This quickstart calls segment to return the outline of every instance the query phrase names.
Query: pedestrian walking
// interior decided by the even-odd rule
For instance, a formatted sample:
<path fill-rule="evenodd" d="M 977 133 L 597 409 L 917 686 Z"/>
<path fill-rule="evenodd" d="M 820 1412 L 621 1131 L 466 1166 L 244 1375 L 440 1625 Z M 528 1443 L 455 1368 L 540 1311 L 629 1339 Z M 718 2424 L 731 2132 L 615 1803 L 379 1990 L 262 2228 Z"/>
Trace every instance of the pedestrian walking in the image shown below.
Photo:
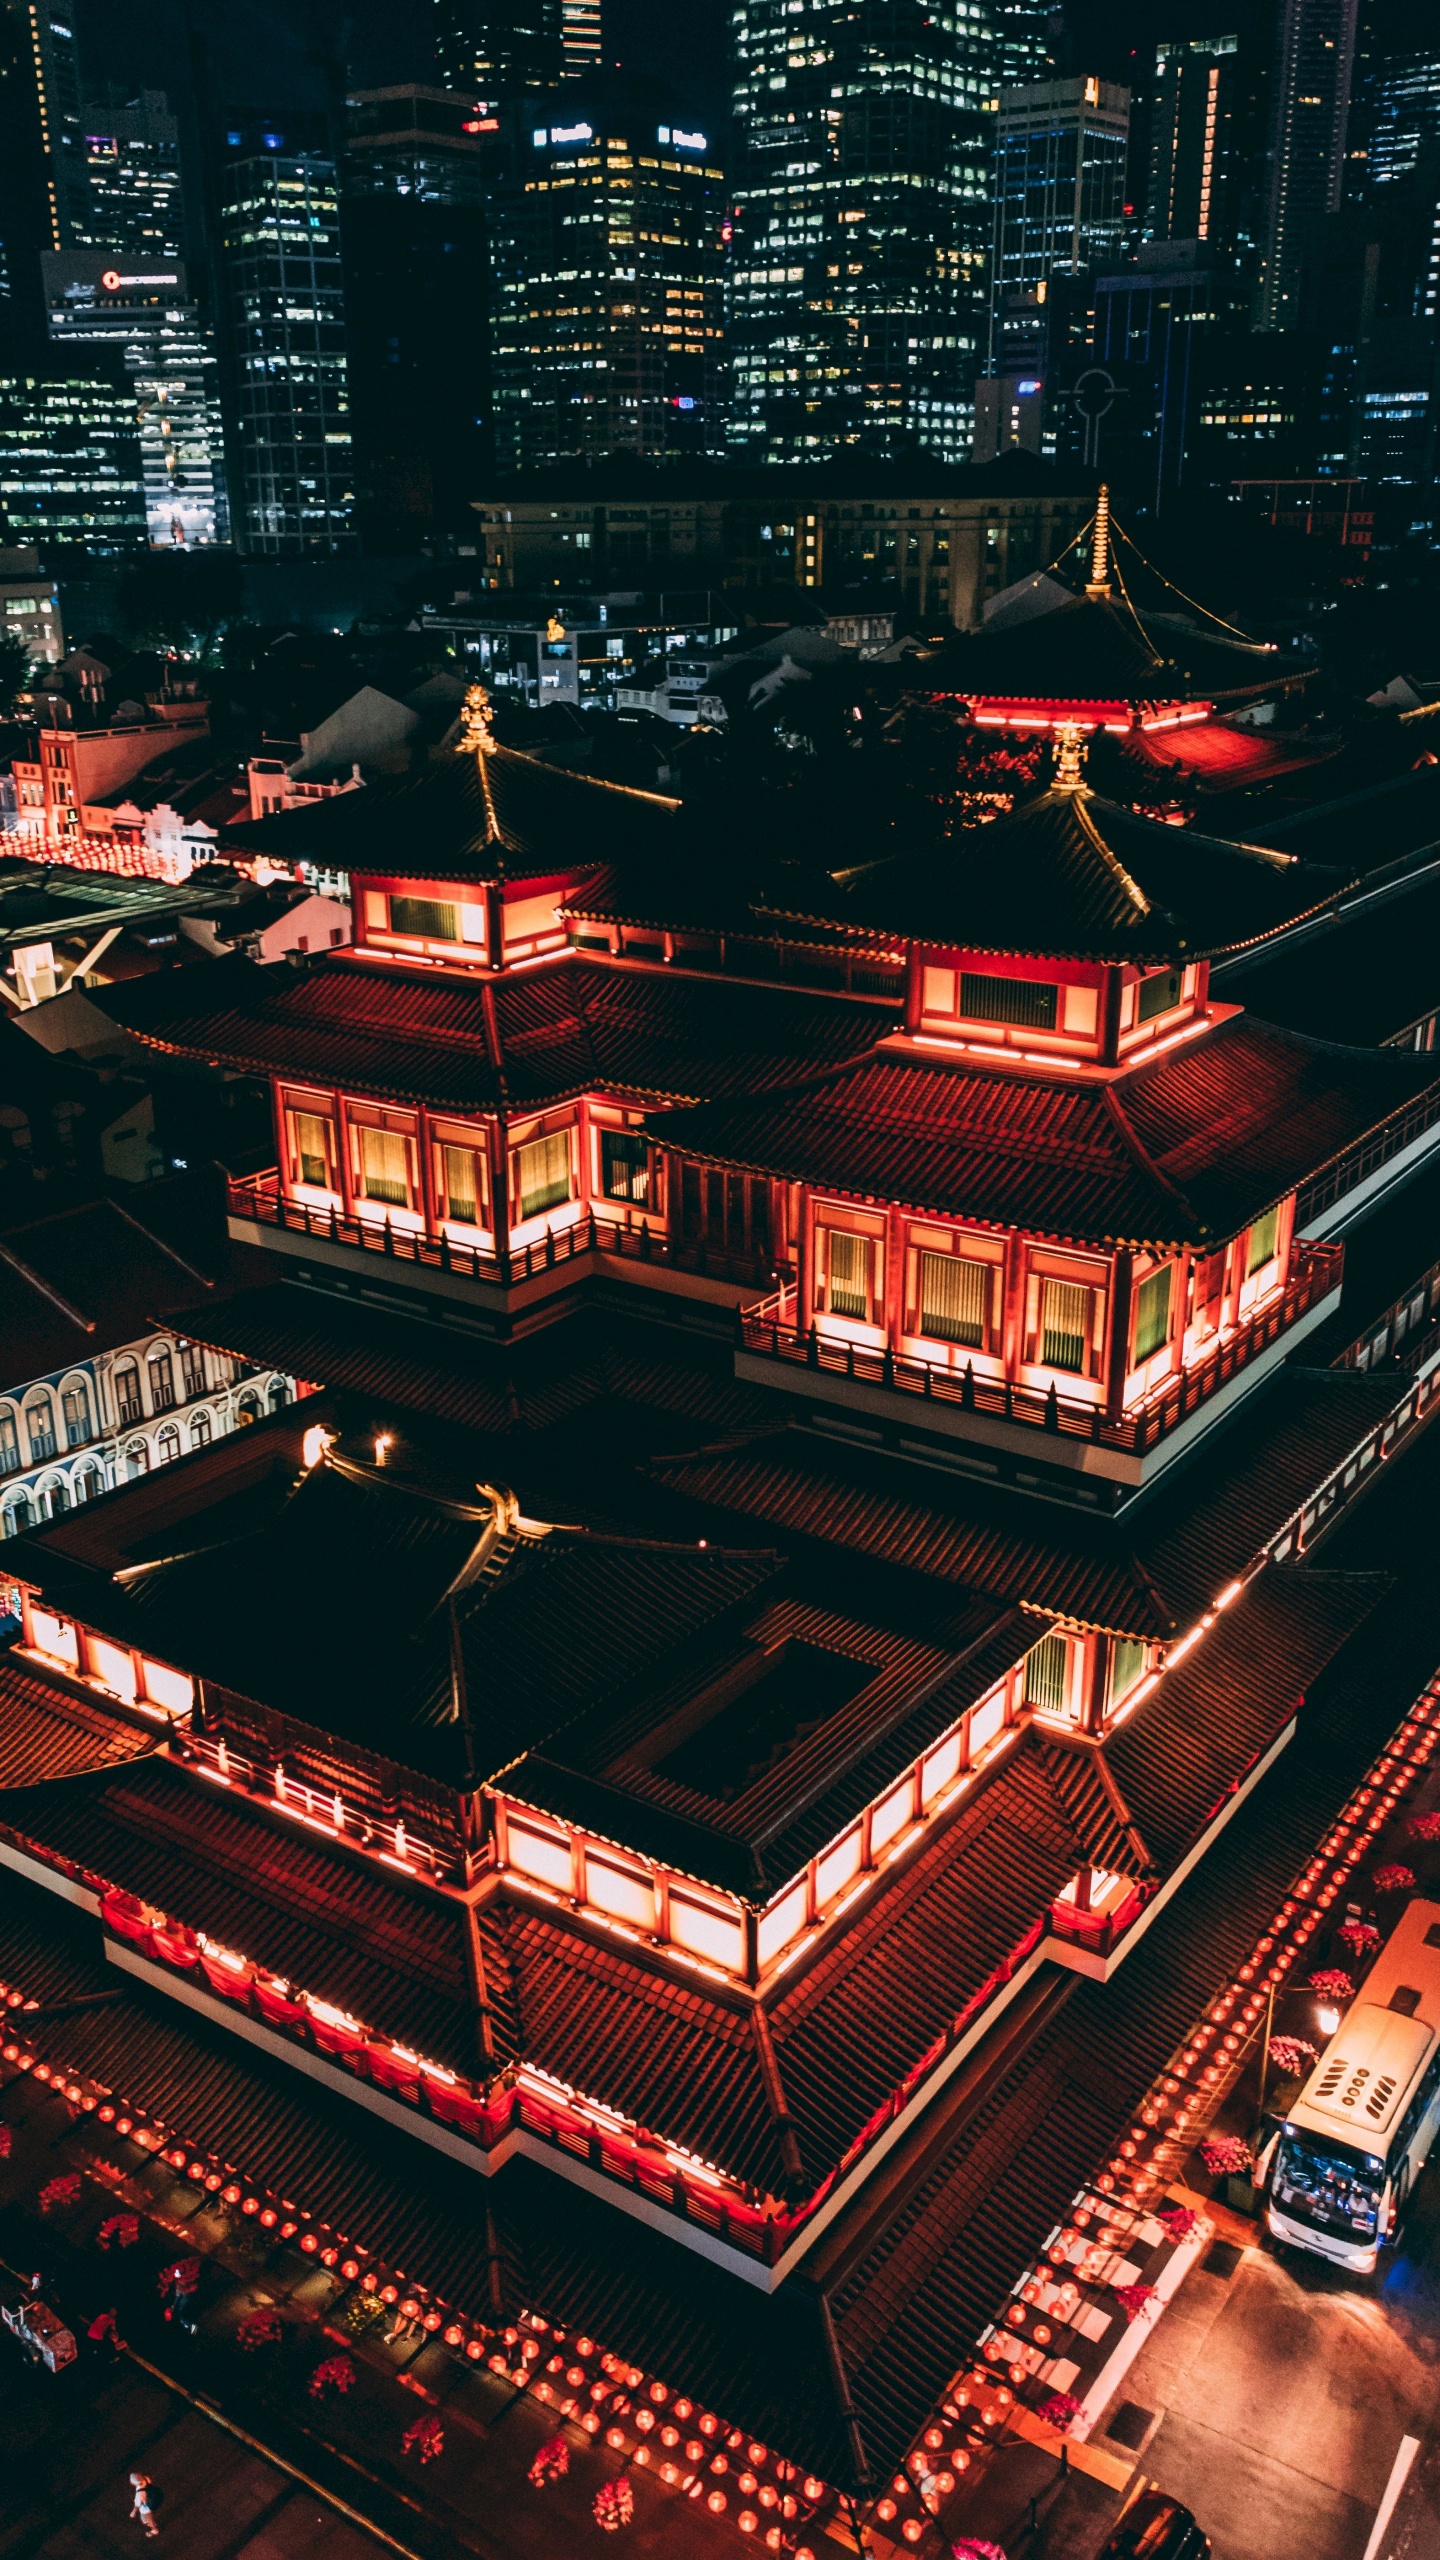
<path fill-rule="evenodd" d="M 115 2357 L 124 2351 L 124 2342 L 119 2332 L 117 2311 L 112 2307 L 97 2314 L 86 2330 L 88 2338 L 98 2345 L 108 2343 Z"/>
<path fill-rule="evenodd" d="M 155 2537 L 159 2529 L 152 2512 L 149 2497 L 149 2491 L 152 2484 L 149 2476 L 137 2470 L 129 2474 L 134 2495 L 130 2516 L 139 2519 L 147 2536 Z"/>

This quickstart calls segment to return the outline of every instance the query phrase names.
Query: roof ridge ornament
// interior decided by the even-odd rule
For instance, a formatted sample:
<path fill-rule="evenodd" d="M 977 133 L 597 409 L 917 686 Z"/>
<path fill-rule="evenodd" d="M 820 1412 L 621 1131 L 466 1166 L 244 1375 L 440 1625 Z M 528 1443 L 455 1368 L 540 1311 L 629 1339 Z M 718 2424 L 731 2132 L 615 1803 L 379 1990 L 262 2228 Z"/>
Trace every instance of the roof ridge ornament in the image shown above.
<path fill-rule="evenodd" d="M 476 683 L 467 687 L 462 707 L 458 751 L 488 753 L 495 745 L 489 692 L 482 684 Z"/>
<path fill-rule="evenodd" d="M 1086 591 L 1091 598 L 1108 597 L 1110 593 L 1110 501 L 1108 485 L 1102 483 L 1099 488 L 1093 525 L 1090 574 Z"/>
<path fill-rule="evenodd" d="M 1059 791 L 1073 791 L 1089 790 L 1083 774 L 1087 743 L 1085 730 L 1079 723 L 1058 723 L 1053 732 L 1054 760 L 1051 789 Z"/>

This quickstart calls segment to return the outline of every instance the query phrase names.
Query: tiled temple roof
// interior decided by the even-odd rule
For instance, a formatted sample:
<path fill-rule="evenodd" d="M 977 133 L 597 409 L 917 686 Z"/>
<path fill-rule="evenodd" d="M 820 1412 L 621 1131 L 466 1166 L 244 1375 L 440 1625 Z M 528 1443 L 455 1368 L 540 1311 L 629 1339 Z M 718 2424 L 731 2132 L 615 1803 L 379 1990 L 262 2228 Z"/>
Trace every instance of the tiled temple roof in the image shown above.
<path fill-rule="evenodd" d="M 483 753 L 449 750 L 408 773 L 227 830 L 225 844 L 285 865 L 303 860 L 317 866 L 361 873 L 494 883 L 575 871 L 651 845 L 657 855 L 675 846 L 678 802 L 564 770 L 496 744 Z"/>
<path fill-rule="evenodd" d="M 1370 1053 L 1310 1040 L 1239 1014 L 1108 1083 L 931 1060 L 893 1047 L 784 1094 L 714 1102 L 654 1119 L 654 1134 L 685 1155 L 878 1200 L 1052 1236 L 1101 1243 L 1218 1245 L 1440 1083 L 1440 1062 L 1394 1052 Z"/>
<path fill-rule="evenodd" d="M 1352 909 L 1295 942 L 1217 972 L 1211 981 L 1214 994 L 1302 1034 L 1369 1044 L 1391 1041 L 1440 1007 L 1440 881 L 1428 879 Z"/>
<path fill-rule="evenodd" d="M 672 980 L 651 969 L 619 969 L 581 955 L 564 955 L 535 969 L 482 985 L 334 957 L 302 972 L 231 957 L 194 971 L 163 973 L 105 993 L 105 1009 L 147 1047 L 257 1075 L 281 1074 L 338 1085 L 378 1099 L 463 1111 L 534 1108 L 596 1089 L 652 1101 L 764 1090 L 866 1050 L 891 1027 L 896 1015 L 863 1000 L 707 979 Z"/>
<path fill-rule="evenodd" d="M 1276 687 L 1296 666 L 1269 646 L 1164 613 L 1138 613 L 1123 594 L 1075 595 L 1067 603 L 1005 627 L 958 635 L 924 671 L 926 692 L 977 698 L 1075 703 L 1237 699 Z"/>
<path fill-rule="evenodd" d="M 156 1750 L 159 1737 L 108 1711 L 99 1703 L 61 1692 L 19 1662 L 0 1653 L 0 1794 L 57 1778 L 67 1779 L 142 1759 Z"/>

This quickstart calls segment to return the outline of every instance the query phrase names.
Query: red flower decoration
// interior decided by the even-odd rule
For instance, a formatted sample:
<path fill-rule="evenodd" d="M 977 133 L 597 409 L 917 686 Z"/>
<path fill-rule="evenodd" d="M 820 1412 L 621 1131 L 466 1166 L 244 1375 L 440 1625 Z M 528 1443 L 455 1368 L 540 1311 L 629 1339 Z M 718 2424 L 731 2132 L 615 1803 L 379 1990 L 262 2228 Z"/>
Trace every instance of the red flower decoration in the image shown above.
<path fill-rule="evenodd" d="M 1309 1987 L 1323 1999 L 1329 2001 L 1347 2001 L 1354 1997 L 1355 1985 L 1349 1973 L 1337 1968 L 1321 1969 L 1309 1978 Z"/>
<path fill-rule="evenodd" d="M 1381 1933 L 1372 1923 L 1348 1919 L 1336 1933 L 1338 1941 L 1355 1962 L 1362 1962 L 1377 1952 L 1382 1942 Z"/>
<path fill-rule="evenodd" d="M 81 2193 L 81 2179 L 78 2173 L 58 2176 L 50 2180 L 41 2191 L 38 2200 L 40 2213 L 45 2216 L 78 2203 Z"/>
<path fill-rule="evenodd" d="M 1050 2395 L 1039 2407 L 1036 2413 L 1041 2422 L 1063 2432 L 1067 2432 L 1082 2412 L 1082 2403 L 1069 2393 L 1059 2392 Z"/>
<path fill-rule="evenodd" d="M 333 2393 L 348 2393 L 353 2387 L 356 2377 L 354 2364 L 348 2355 L 338 2354 L 324 2360 L 311 2375 L 308 2387 L 310 2396 L 319 2400 Z"/>
<path fill-rule="evenodd" d="M 1115 2288 L 1115 2298 L 1125 2312 L 1127 2322 L 1133 2322 L 1156 2296 L 1156 2287 L 1135 2283 Z"/>
<path fill-rule="evenodd" d="M 96 2245 L 107 2250 L 113 2245 L 128 2248 L 136 2244 L 139 2238 L 139 2219 L 134 2213 L 121 2213 L 108 2217 L 96 2233 Z"/>
<path fill-rule="evenodd" d="M 402 2438 L 402 2453 L 418 2452 L 422 2465 L 441 2454 L 444 2447 L 444 2433 L 439 2419 L 431 2413 L 416 2420 L 405 2432 Z"/>
<path fill-rule="evenodd" d="M 1431 1843 L 1440 1838 L 1440 1812 L 1432 1811 L 1413 1815 L 1408 1819 L 1407 1828 L 1412 1838 Z"/>
<path fill-rule="evenodd" d="M 1157 2217 L 1162 2223 L 1171 2239 L 1177 2243 L 1187 2238 L 1195 2226 L 1196 2216 L 1192 2209 L 1176 2204 L 1171 2204 L 1160 2209 Z"/>
<path fill-rule="evenodd" d="M 594 2498 L 592 2510 L 595 2520 L 602 2530 L 613 2532 L 631 2523 L 634 2512 L 634 2496 L 629 2482 L 622 2476 L 606 2482 Z"/>
<path fill-rule="evenodd" d="M 0 2160 L 8 2159 L 11 2155 L 12 2149 L 12 2129 L 7 2125 L 0 2125 Z"/>
<path fill-rule="evenodd" d="M 558 2432 L 541 2445 L 530 2468 L 528 2476 L 531 2484 L 537 2488 L 545 2488 L 554 2479 L 562 2477 L 568 2472 L 570 2459 L 569 2446 L 563 2435 Z"/>
<path fill-rule="evenodd" d="M 1414 1872 L 1409 1866 L 1399 1863 L 1381 1866 L 1374 1872 L 1373 1883 L 1376 1892 L 1386 1894 L 1408 1891 L 1414 1888 L 1416 1880 Z"/>
<path fill-rule="evenodd" d="M 241 2319 L 235 2331 L 236 2344 L 245 2352 L 253 2352 L 263 2347 L 279 2343 L 283 2335 L 283 2322 L 278 2311 L 270 2306 L 262 2306 Z"/>
<path fill-rule="evenodd" d="M 1206 2139 L 1200 2146 L 1202 2159 L 1209 2174 L 1244 2176 L 1253 2167 L 1253 2156 L 1250 2146 L 1237 2136 L 1216 2135 Z"/>
<path fill-rule="evenodd" d="M 1273 2037 L 1270 2046 L 1270 2060 L 1276 2072 L 1285 2077 L 1299 2076 L 1319 2058 L 1317 2048 L 1304 2038 L 1291 2035 Z"/>

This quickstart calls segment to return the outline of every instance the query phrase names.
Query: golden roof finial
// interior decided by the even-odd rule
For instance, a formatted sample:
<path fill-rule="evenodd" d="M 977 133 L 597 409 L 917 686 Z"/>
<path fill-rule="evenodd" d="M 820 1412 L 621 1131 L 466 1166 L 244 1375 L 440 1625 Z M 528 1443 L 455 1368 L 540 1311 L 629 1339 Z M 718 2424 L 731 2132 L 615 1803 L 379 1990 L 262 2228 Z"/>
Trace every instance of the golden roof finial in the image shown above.
<path fill-rule="evenodd" d="M 1110 506 L 1108 485 L 1100 484 L 1093 526 L 1091 564 L 1088 593 L 1092 595 L 1109 594 L 1110 540 Z"/>
<path fill-rule="evenodd" d="M 1076 791 L 1086 788 L 1083 771 L 1086 748 L 1085 732 L 1077 723 L 1058 724 L 1054 731 L 1054 766 L 1051 785 L 1053 790 Z"/>
<path fill-rule="evenodd" d="M 462 708 L 459 747 L 460 752 L 474 751 L 487 752 L 494 744 L 489 693 L 483 685 L 476 683 L 467 688 Z"/>

